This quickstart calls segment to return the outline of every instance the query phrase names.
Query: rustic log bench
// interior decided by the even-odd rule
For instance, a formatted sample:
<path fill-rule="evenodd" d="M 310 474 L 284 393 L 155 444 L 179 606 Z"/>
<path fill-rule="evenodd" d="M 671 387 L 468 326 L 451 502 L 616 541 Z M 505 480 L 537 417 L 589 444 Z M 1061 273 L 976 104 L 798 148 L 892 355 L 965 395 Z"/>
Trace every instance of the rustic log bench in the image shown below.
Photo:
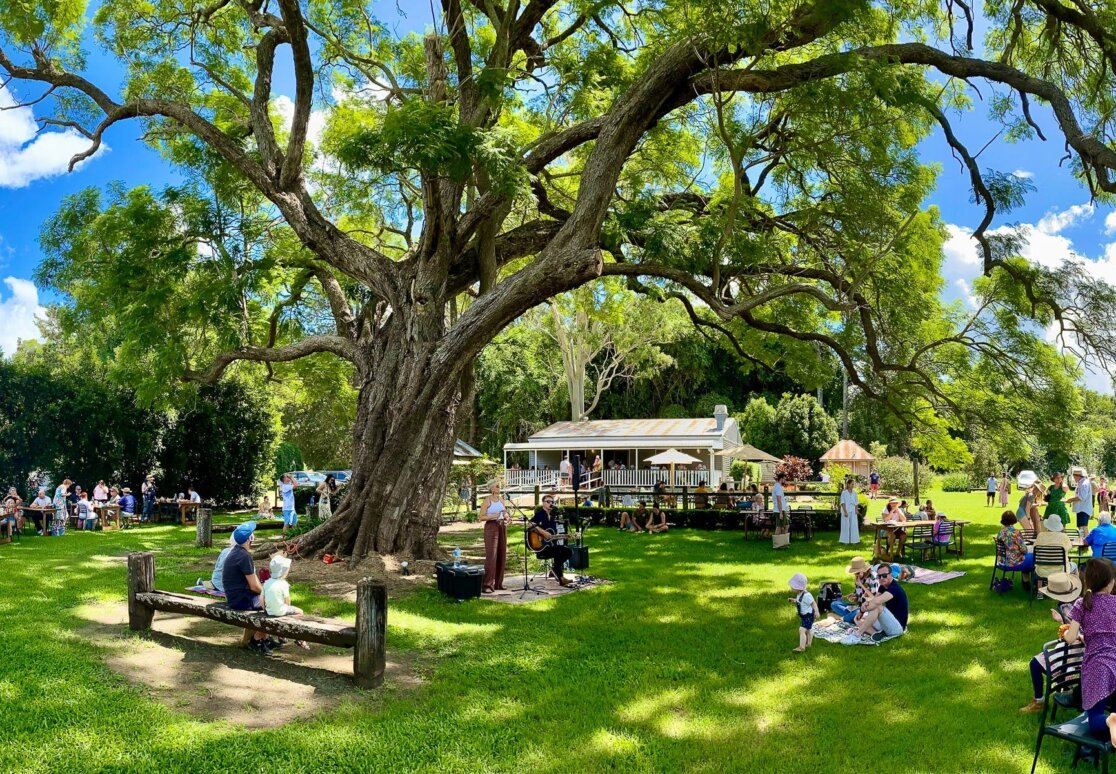
<path fill-rule="evenodd" d="M 135 631 L 149 631 L 156 611 L 206 618 L 244 628 L 263 631 L 280 637 L 354 649 L 354 682 L 362 688 L 373 688 L 382 685 L 385 666 L 386 602 L 386 589 L 367 578 L 361 580 L 357 587 L 357 613 L 355 626 L 339 621 L 306 616 L 271 617 L 261 611 L 235 611 L 224 603 L 180 593 L 160 591 L 155 588 L 154 555 L 148 551 L 128 554 L 128 598 L 129 628 Z"/>

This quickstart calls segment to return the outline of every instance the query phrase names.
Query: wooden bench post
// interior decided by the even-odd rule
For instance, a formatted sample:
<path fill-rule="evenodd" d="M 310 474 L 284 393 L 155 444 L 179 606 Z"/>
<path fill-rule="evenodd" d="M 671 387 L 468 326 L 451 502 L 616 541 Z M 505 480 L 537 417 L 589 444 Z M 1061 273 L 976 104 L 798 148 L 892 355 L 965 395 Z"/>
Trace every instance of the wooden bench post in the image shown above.
<path fill-rule="evenodd" d="M 374 688 L 382 685 L 385 668 L 385 649 L 387 602 L 385 585 L 376 584 L 369 578 L 363 578 L 357 585 L 356 643 L 354 650 L 354 675 L 356 684 L 362 688 Z"/>
<path fill-rule="evenodd" d="M 205 508 L 199 508 L 197 512 L 196 529 L 196 546 L 204 548 L 212 547 L 212 510 Z"/>
<path fill-rule="evenodd" d="M 154 592 L 155 588 L 154 569 L 155 571 L 154 554 L 149 552 L 128 553 L 128 600 L 129 628 L 134 631 L 145 631 L 150 629 L 155 610 L 140 603 L 136 598 L 137 593 Z"/>

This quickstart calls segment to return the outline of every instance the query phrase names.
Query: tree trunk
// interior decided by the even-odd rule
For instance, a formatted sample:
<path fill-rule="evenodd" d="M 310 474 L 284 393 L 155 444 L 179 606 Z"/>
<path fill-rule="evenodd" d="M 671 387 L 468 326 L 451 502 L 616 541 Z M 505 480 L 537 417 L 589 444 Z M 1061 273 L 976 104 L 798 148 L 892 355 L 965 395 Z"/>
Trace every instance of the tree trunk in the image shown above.
<path fill-rule="evenodd" d="M 385 328 L 365 367 L 354 428 L 353 477 L 344 497 L 331 519 L 297 539 L 301 556 L 316 556 L 327 553 L 346 558 L 354 565 L 371 553 L 395 554 L 415 558 L 438 558 L 436 538 L 441 516 L 441 507 L 453 454 L 458 412 L 467 384 L 467 363 L 435 364 L 436 345 L 412 338 L 423 322 L 406 310 L 394 310 L 397 320 Z"/>

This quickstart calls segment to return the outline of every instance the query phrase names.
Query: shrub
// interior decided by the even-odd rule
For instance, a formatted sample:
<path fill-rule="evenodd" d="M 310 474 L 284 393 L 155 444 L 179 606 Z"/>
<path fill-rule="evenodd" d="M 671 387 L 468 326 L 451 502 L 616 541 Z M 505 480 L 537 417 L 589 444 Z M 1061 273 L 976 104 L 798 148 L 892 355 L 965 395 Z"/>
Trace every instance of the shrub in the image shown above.
<path fill-rule="evenodd" d="M 947 492 L 967 492 L 974 488 L 972 485 L 972 481 L 968 473 L 960 472 L 956 472 L 943 475 L 940 480 L 941 488 Z"/>
<path fill-rule="evenodd" d="M 830 463 L 825 466 L 825 471 L 830 475 L 830 480 L 828 484 L 821 487 L 823 491 L 828 491 L 835 492 L 844 487 L 844 483 L 849 477 L 853 477 L 851 469 L 845 466 L 838 464 Z"/>
<path fill-rule="evenodd" d="M 882 490 L 889 493 L 894 493 L 903 497 L 912 497 L 914 493 L 914 482 L 913 463 L 905 457 L 891 456 L 876 460 L 876 467 L 880 475 Z M 922 465 L 919 472 L 920 476 L 920 492 L 924 494 L 933 488 L 935 478 L 931 470 L 926 466 Z"/>
<path fill-rule="evenodd" d="M 775 472 L 776 475 L 783 474 L 789 481 L 805 481 L 813 476 L 813 470 L 808 460 L 798 457 L 787 455 L 776 465 Z"/>
<path fill-rule="evenodd" d="M 668 404 L 661 409 L 658 416 L 665 419 L 688 418 L 691 414 L 685 407 L 678 404 Z"/>

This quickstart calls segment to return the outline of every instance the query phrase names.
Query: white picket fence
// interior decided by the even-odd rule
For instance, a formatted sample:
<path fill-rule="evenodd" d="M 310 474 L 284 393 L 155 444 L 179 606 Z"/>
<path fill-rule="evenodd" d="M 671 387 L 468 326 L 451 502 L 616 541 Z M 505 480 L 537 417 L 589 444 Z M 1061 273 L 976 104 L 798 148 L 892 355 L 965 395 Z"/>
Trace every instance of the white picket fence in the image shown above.
<path fill-rule="evenodd" d="M 668 484 L 678 487 L 684 486 L 695 487 L 704 481 L 708 486 L 713 487 L 719 484 L 719 471 L 676 469 L 674 482 L 669 482 L 670 470 L 633 469 L 627 470 L 605 470 L 599 473 L 584 474 L 581 484 L 581 489 L 590 490 L 603 486 L 628 487 L 651 487 L 661 480 L 668 480 Z M 505 485 L 508 490 L 516 490 L 533 488 L 537 485 L 544 489 L 559 486 L 559 471 L 517 470 L 504 470 Z"/>

